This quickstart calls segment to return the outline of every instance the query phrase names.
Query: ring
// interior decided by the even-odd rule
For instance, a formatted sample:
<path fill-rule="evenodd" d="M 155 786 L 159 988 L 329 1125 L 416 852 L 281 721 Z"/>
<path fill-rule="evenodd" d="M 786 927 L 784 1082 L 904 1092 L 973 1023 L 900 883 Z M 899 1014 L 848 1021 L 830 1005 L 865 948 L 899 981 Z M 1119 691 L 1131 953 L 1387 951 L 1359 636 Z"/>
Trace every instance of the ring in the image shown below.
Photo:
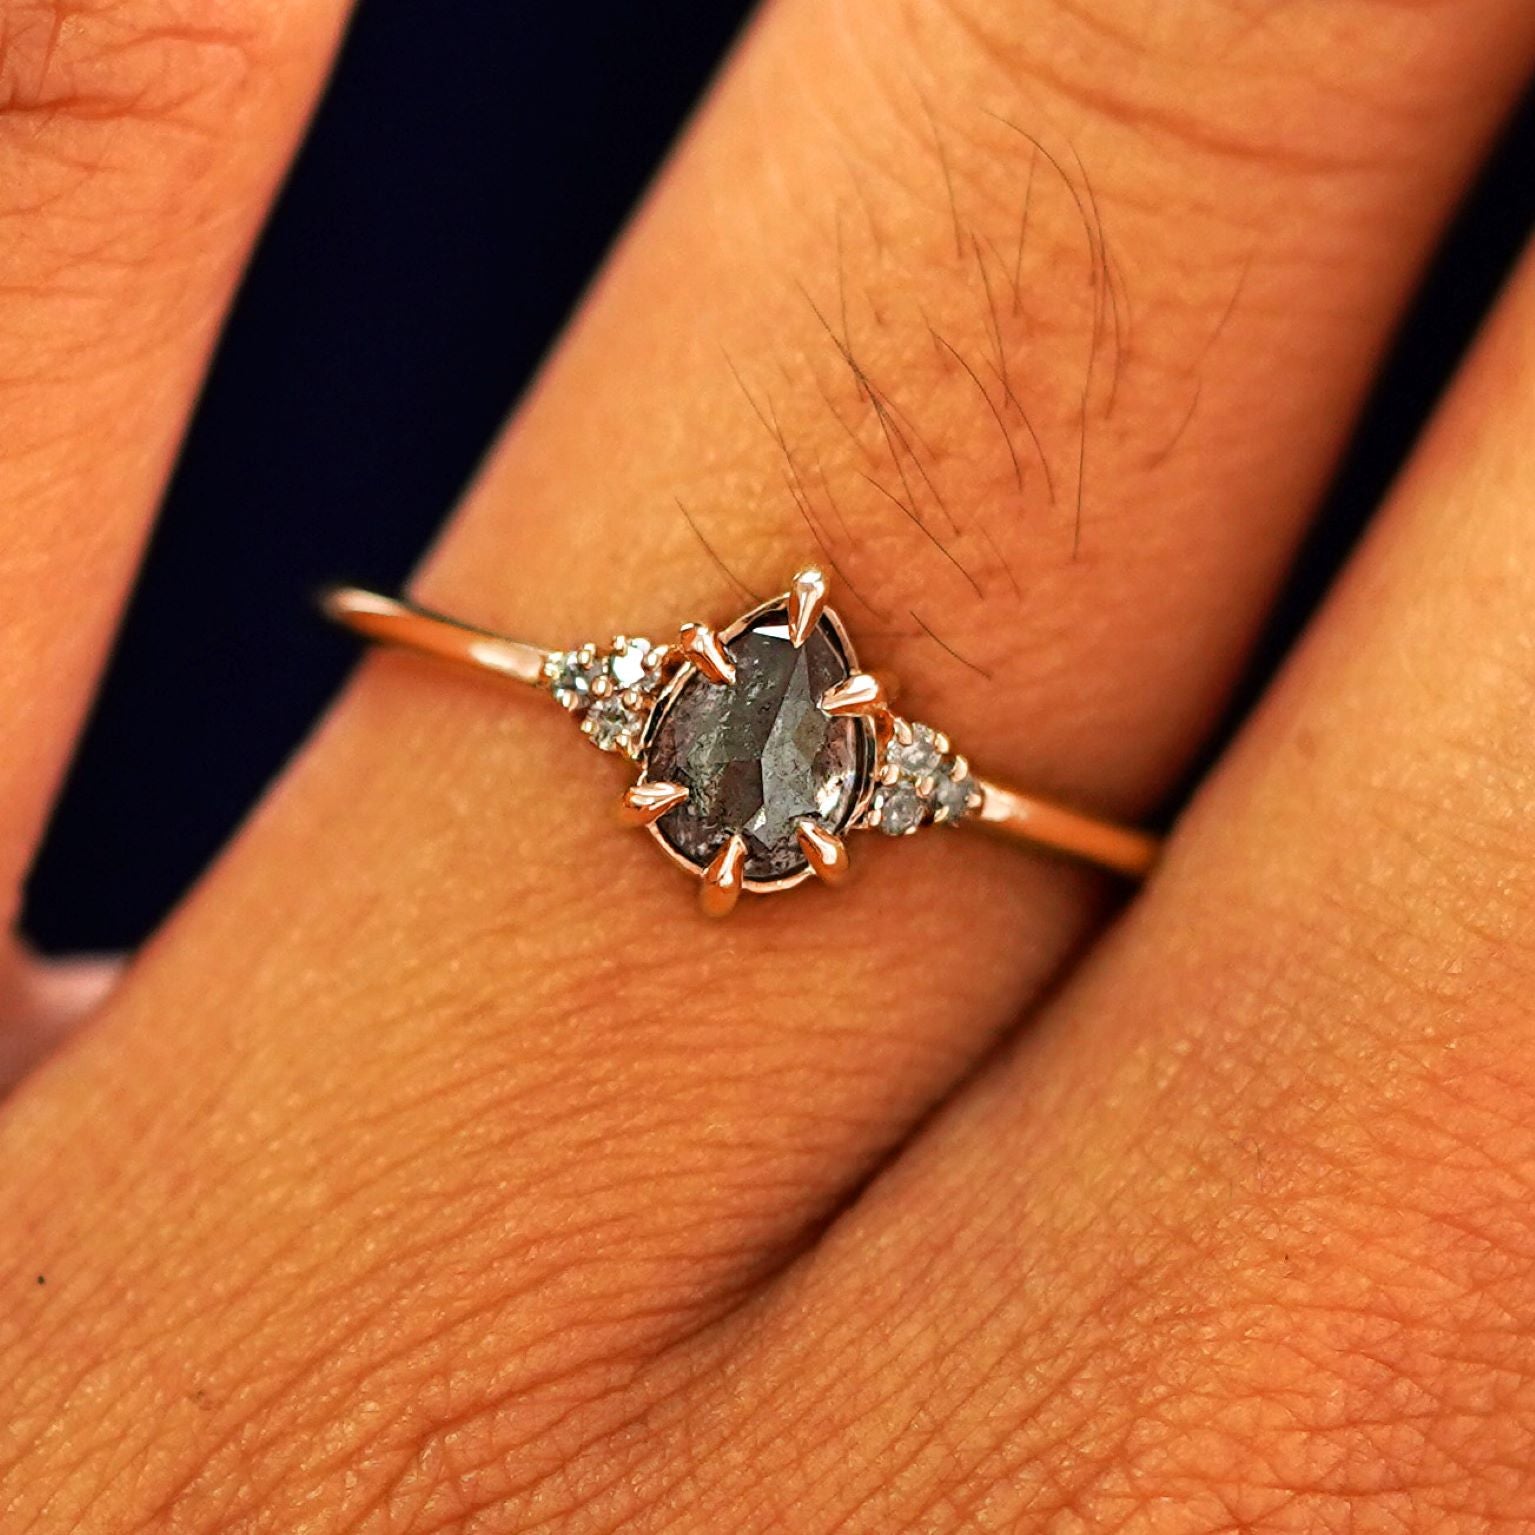
<path fill-rule="evenodd" d="M 327 616 L 365 638 L 547 691 L 570 713 L 593 744 L 637 764 L 639 776 L 620 803 L 625 822 L 647 828 L 672 861 L 700 880 L 700 905 L 709 916 L 727 915 L 742 894 L 787 890 L 812 877 L 837 885 L 848 873 L 847 835 L 862 828 L 902 837 L 928 826 L 976 825 L 1138 880 L 1150 872 L 1159 848 L 1153 837 L 1001 786 L 976 774 L 940 730 L 896 716 L 880 679 L 859 668 L 850 636 L 828 602 L 829 582 L 818 569 L 796 573 L 787 591 L 718 629 L 686 622 L 670 645 L 627 636 L 549 651 L 360 588 L 334 587 L 321 600 Z"/>

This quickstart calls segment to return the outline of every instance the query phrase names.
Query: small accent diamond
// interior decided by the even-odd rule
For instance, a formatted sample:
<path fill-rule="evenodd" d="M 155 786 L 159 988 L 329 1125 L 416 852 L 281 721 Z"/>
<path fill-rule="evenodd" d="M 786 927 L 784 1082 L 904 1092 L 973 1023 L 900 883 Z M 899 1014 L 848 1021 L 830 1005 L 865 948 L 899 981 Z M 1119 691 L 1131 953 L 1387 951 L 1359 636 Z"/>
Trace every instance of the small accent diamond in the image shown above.
<path fill-rule="evenodd" d="M 879 777 L 880 785 L 871 805 L 867 822 L 890 835 L 905 835 L 928 823 L 954 824 L 969 814 L 980 804 L 980 796 L 964 757 L 952 754 L 948 737 L 928 726 L 896 718 L 892 724 Z"/>
<path fill-rule="evenodd" d="M 943 752 L 938 733 L 926 725 L 912 724 L 903 732 L 898 729 L 890 742 L 887 752 L 887 761 L 895 766 L 900 776 L 914 780 L 936 774 L 939 768 Z M 909 740 L 901 740 L 903 734 L 909 736 Z"/>
<path fill-rule="evenodd" d="M 975 807 L 980 798 L 967 768 L 963 775 L 956 770 L 945 770 L 936 779 L 933 797 L 936 819 L 948 823 L 958 822 Z"/>
<path fill-rule="evenodd" d="M 927 806 L 912 783 L 902 781 L 892 785 L 882 785 L 876 790 L 870 820 L 881 832 L 891 836 L 906 835 L 916 831 L 924 822 Z"/>
<path fill-rule="evenodd" d="M 586 711 L 582 727 L 589 737 L 600 749 L 609 751 L 626 749 L 636 740 L 643 729 L 644 713 L 628 705 L 621 695 L 611 695 L 594 701 Z"/>
<path fill-rule="evenodd" d="M 578 718 L 583 732 L 602 750 L 637 754 L 656 697 L 662 685 L 662 652 L 653 648 L 647 639 L 619 637 L 604 647 L 588 644 L 571 651 L 551 653 L 544 667 L 545 682 L 557 700 Z"/>
<path fill-rule="evenodd" d="M 614 641 L 608 660 L 608 670 L 616 689 L 628 689 L 643 686 L 646 681 L 652 647 L 648 641 L 643 639 L 625 639 L 621 637 Z"/>
<path fill-rule="evenodd" d="M 546 664 L 545 671 L 550 688 L 558 702 L 567 709 L 573 711 L 584 707 L 590 700 L 592 685 L 606 670 L 603 660 L 596 655 L 592 647 L 583 647 L 579 650 L 553 653 Z"/>

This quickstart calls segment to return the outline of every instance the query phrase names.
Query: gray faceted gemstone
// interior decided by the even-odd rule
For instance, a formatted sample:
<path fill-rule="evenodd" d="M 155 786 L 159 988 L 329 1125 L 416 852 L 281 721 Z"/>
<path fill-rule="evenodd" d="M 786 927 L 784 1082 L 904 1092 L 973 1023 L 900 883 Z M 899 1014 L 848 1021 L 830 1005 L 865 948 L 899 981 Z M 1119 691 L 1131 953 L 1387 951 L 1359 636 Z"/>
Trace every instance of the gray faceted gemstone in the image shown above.
<path fill-rule="evenodd" d="M 765 881 L 789 877 L 807 866 L 796 836 L 799 820 L 811 819 L 833 833 L 845 829 L 872 765 L 872 733 L 864 720 L 828 718 L 818 707 L 819 696 L 850 673 L 849 663 L 834 629 L 823 619 L 799 650 L 789 642 L 785 611 L 774 608 L 726 645 L 737 672 L 733 684 L 714 684 L 695 673 L 669 702 L 658 722 L 647 755 L 647 780 L 676 782 L 688 789 L 690 798 L 656 823 L 666 843 L 694 866 L 705 867 L 734 832 L 743 833 L 747 846 L 745 873 L 748 880 Z"/>

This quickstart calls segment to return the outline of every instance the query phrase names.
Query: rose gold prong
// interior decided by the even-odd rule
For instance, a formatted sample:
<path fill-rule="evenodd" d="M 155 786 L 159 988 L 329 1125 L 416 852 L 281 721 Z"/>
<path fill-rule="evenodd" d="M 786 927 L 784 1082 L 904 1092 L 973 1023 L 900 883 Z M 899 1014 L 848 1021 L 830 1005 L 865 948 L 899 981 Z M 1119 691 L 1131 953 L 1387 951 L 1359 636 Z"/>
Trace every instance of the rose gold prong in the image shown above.
<path fill-rule="evenodd" d="M 825 692 L 819 700 L 820 710 L 833 717 L 860 715 L 876 715 L 883 712 L 886 706 L 884 690 L 878 680 L 869 673 L 855 672 Z"/>
<path fill-rule="evenodd" d="M 931 800 L 936 784 L 936 780 L 933 775 L 927 774 L 918 778 L 915 785 L 917 795 L 924 800 Z"/>
<path fill-rule="evenodd" d="M 704 625 L 689 622 L 680 629 L 679 648 L 684 657 L 709 681 L 724 684 L 734 683 L 736 673 L 734 664 L 713 631 Z"/>
<path fill-rule="evenodd" d="M 791 643 L 795 648 L 801 648 L 815 628 L 825 607 L 829 590 L 827 578 L 819 569 L 812 567 L 796 573 L 792 580 L 788 596 L 788 632 Z"/>
<path fill-rule="evenodd" d="M 841 839 L 809 819 L 802 819 L 797 826 L 797 838 L 802 851 L 816 876 L 830 886 L 840 885 L 846 878 L 849 871 L 848 855 Z"/>
<path fill-rule="evenodd" d="M 747 847 L 744 837 L 738 831 L 730 837 L 705 871 L 699 893 L 699 904 L 705 914 L 712 917 L 722 917 L 729 914 L 735 906 L 742 890 Z"/>
<path fill-rule="evenodd" d="M 624 793 L 620 809 L 621 819 L 627 824 L 640 827 L 649 826 L 688 798 L 689 791 L 685 786 L 665 781 L 636 783 Z"/>

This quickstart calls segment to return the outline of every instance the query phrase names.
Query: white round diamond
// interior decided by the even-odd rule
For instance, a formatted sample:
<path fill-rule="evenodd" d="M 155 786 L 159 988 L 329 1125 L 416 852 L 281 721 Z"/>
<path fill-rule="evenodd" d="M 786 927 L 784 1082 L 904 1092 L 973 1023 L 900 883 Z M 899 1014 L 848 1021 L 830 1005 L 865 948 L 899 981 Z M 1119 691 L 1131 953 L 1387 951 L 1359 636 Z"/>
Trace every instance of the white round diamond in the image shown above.
<path fill-rule="evenodd" d="M 617 690 L 635 687 L 646 681 L 647 676 L 645 660 L 652 648 L 649 642 L 642 638 L 614 642 L 614 648 L 608 659 L 608 670 Z"/>
<path fill-rule="evenodd" d="M 569 710 L 581 709 L 590 701 L 593 683 L 600 677 L 606 675 L 606 668 L 602 659 L 579 651 L 557 652 L 551 657 L 550 686 L 556 700 Z"/>

